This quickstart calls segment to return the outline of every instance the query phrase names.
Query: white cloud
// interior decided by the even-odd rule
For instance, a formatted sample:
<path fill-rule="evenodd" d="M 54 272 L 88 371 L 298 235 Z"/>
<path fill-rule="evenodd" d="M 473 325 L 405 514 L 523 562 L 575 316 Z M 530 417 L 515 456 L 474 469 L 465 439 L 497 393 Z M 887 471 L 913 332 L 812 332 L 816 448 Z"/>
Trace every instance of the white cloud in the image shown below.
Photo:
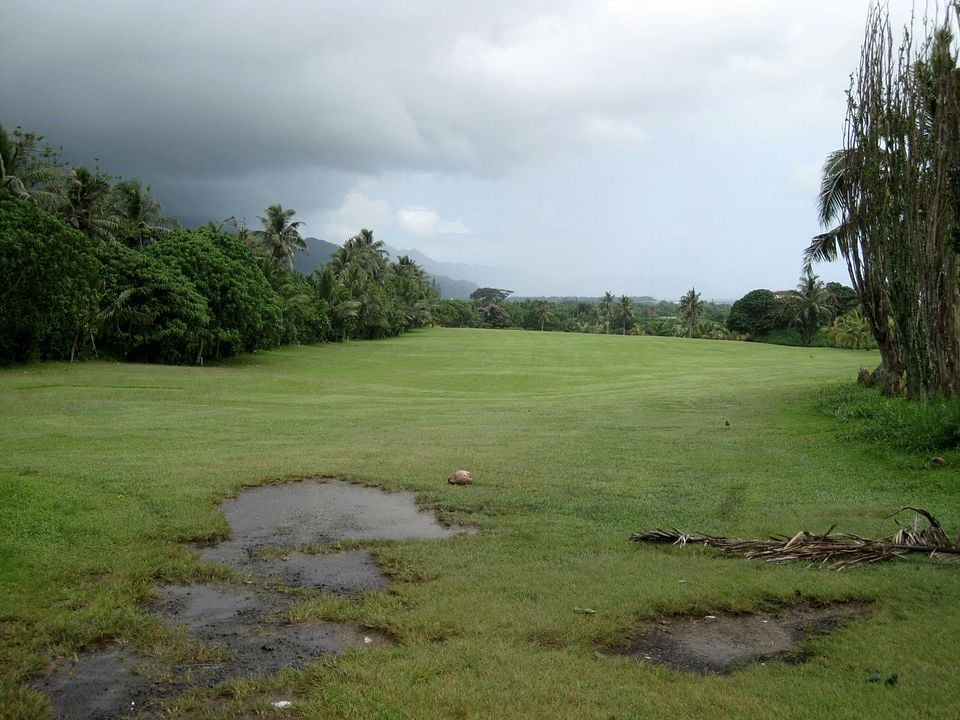
<path fill-rule="evenodd" d="M 450 220 L 444 220 L 435 209 L 423 206 L 411 205 L 400 209 L 397 214 L 401 226 L 412 234 L 423 237 L 432 237 L 438 235 L 467 235 L 472 233 L 460 219 Z"/>
<path fill-rule="evenodd" d="M 344 201 L 338 209 L 325 214 L 323 221 L 325 239 L 341 243 L 355 235 L 362 229 L 370 229 L 376 234 L 382 234 L 395 227 L 395 219 L 390 205 L 387 201 L 371 199 L 358 192 L 351 192 L 345 196 Z"/>

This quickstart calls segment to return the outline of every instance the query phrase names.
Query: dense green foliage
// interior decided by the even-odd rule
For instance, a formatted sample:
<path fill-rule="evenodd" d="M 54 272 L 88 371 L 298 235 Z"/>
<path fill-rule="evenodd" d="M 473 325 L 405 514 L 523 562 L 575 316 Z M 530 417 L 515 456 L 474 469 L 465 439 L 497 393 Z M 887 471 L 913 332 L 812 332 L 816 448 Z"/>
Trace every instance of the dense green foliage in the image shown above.
<path fill-rule="evenodd" d="M 773 328 L 777 320 L 778 306 L 773 292 L 766 289 L 758 289 L 749 292 L 732 305 L 726 320 L 726 326 L 733 332 L 756 337 L 768 334 Z"/>
<path fill-rule="evenodd" d="M 305 277 L 293 271 L 293 255 L 305 247 L 293 211 L 278 204 L 267 207 L 262 230 L 252 232 L 234 219 L 192 230 L 181 229 L 176 219 L 163 215 L 161 207 L 139 180 L 116 181 L 101 170 L 63 164 L 57 151 L 41 144 L 42 138 L 19 130 L 9 133 L 0 128 L 0 191 L 4 196 L 0 214 L 0 264 L 5 282 L 0 311 L 0 362 L 108 354 L 121 359 L 173 363 L 199 362 L 286 344 L 357 338 L 383 338 L 431 323 L 436 294 L 423 271 L 406 256 L 389 263 L 371 232 L 365 230 L 348 242 L 319 277 Z"/>
<path fill-rule="evenodd" d="M 344 620 L 390 635 L 391 644 L 314 661 L 306 669 L 235 682 L 188 697 L 167 697 L 158 717 L 243 718 L 281 715 L 268 702 L 289 697 L 304 718 L 633 718 L 783 720 L 950 718 L 957 708 L 956 659 L 960 652 L 960 573 L 918 558 L 834 572 L 731 558 L 700 548 L 651 547 L 628 542 L 629 533 L 659 526 L 744 538 L 828 529 L 880 538 L 898 529 L 888 515 L 908 504 L 927 508 L 953 533 L 960 527 L 955 475 L 960 451 L 941 452 L 950 465 L 933 469 L 929 458 L 850 439 L 812 401 L 822 389 L 851 378 L 860 364 L 875 365 L 878 354 L 654 337 L 435 329 L 379 341 L 275 349 L 203 368 L 121 363 L 46 364 L 0 370 L 0 603 L 2 620 L 0 708 L 17 720 L 45 719 L 45 701 L 28 679 L 57 656 L 120 643 L 133 652 L 189 664 L 209 659 L 149 613 L 156 586 L 217 579 L 250 590 L 241 579 L 200 561 L 189 541 L 227 537 L 230 531 L 217 504 L 250 485 L 321 474 L 412 492 L 446 522 L 473 525 L 479 533 L 446 541 L 363 542 L 394 580 L 390 589 L 347 597 L 312 589 L 297 595 L 289 615 L 299 621 Z M 671 613 L 714 614 L 852 599 L 865 602 L 867 615 L 799 646 L 807 663 L 765 661 L 726 676 L 701 677 L 617 656 L 609 649 Z M 445 478 L 459 466 L 473 471 L 474 486 L 450 487 Z M 866 681 L 871 672 L 900 673 L 894 688 Z"/>
<path fill-rule="evenodd" d="M 44 212 L 33 202 L 16 197 L 0 188 L 0 362 L 70 358 L 85 338 L 96 310 L 99 263 L 95 254 L 95 242 L 58 218 Z"/>
<path fill-rule="evenodd" d="M 198 358 L 201 362 L 206 353 L 216 358 L 277 346 L 283 333 L 281 301 L 256 264 L 252 252 L 230 234 L 209 228 L 194 230 L 176 230 L 161 241 L 148 247 L 145 252 L 171 268 L 175 268 L 189 280 L 206 302 L 210 320 L 202 336 Z"/>
<path fill-rule="evenodd" d="M 98 347 L 126 360 L 178 363 L 191 362 L 200 354 L 210 320 L 209 309 L 206 300 L 177 266 L 166 264 L 152 253 L 136 252 L 116 242 L 99 247 L 99 255 L 103 263 L 103 283 L 99 321 Z"/>

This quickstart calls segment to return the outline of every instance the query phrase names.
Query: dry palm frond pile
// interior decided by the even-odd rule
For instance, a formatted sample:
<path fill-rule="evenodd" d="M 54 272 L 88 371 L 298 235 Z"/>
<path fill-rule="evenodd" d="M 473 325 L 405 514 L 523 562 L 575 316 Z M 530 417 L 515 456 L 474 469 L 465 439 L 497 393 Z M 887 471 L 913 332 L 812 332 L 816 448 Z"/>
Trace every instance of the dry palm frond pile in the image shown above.
<path fill-rule="evenodd" d="M 927 511 L 919 508 L 906 507 L 889 517 L 894 518 L 905 510 L 912 510 L 917 514 L 909 527 L 902 527 L 894 536 L 878 540 L 845 533 L 833 533 L 835 525 L 822 534 L 814 534 L 804 530 L 791 537 L 775 536 L 768 540 L 719 537 L 709 535 L 660 529 L 631 534 L 630 541 L 680 545 L 697 544 L 717 548 L 725 552 L 742 555 L 749 559 L 757 558 L 776 563 L 801 562 L 839 570 L 854 565 L 874 563 L 904 556 L 910 553 L 923 553 L 938 559 L 960 562 L 960 538 L 955 542 L 951 542 L 937 519 Z M 922 527 L 921 515 L 927 522 L 926 527 Z"/>

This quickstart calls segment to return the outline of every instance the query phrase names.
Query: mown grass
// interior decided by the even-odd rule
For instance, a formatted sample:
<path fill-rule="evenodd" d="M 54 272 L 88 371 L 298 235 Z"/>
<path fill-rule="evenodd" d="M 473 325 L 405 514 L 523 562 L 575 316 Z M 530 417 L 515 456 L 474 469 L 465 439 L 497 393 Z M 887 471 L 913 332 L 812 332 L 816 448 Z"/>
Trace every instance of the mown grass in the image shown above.
<path fill-rule="evenodd" d="M 855 378 L 857 367 L 877 364 L 873 353 L 682 339 L 434 329 L 390 340 L 263 352 L 223 367 L 191 368 L 94 363 L 37 365 L 0 371 L 0 663 L 0 717 L 43 717 L 44 700 L 22 684 L 52 656 L 116 640 L 164 657 L 187 651 L 144 610 L 156 584 L 216 576 L 182 542 L 220 537 L 229 532 L 216 503 L 247 485 L 322 474 L 416 493 L 446 521 L 475 525 L 482 532 L 446 541 L 380 543 L 377 559 L 405 582 L 354 599 L 318 594 L 291 612 L 295 618 L 349 619 L 394 635 L 394 646 L 319 661 L 306 669 L 181 698 L 171 711 L 198 718 L 249 717 L 279 694 L 296 696 L 292 717 L 469 718 L 839 718 L 949 717 L 960 705 L 955 675 L 960 647 L 960 572 L 920 560 L 834 572 L 724 558 L 700 549 L 646 547 L 626 541 L 631 532 L 660 525 L 725 535 L 758 536 L 830 527 L 874 537 L 892 533 L 891 513 L 906 505 L 925 506 L 951 530 L 960 528 L 956 471 L 928 466 L 928 457 L 848 439 L 816 403 L 822 388 Z M 759 664 L 729 676 L 702 678 L 607 655 L 644 620 L 675 612 L 744 610 L 802 601 L 864 600 L 871 614 L 809 644 L 815 659 L 803 665 Z M 476 485 L 452 488 L 445 477 L 458 466 L 472 470 Z M 873 670 L 899 674 L 895 688 L 866 682 Z"/>

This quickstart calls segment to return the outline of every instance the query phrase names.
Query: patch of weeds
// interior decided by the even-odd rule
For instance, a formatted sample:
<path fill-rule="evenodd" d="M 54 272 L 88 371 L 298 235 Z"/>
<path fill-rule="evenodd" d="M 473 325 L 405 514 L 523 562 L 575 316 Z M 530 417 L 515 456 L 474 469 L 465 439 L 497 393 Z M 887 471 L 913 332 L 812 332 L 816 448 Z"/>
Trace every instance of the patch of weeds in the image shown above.
<path fill-rule="evenodd" d="M 849 430 L 851 437 L 912 452 L 947 451 L 960 449 L 960 401 L 941 399 L 923 402 L 883 396 L 878 390 L 849 385 L 830 389 L 822 394 L 818 403 L 821 410 L 835 418 Z"/>

